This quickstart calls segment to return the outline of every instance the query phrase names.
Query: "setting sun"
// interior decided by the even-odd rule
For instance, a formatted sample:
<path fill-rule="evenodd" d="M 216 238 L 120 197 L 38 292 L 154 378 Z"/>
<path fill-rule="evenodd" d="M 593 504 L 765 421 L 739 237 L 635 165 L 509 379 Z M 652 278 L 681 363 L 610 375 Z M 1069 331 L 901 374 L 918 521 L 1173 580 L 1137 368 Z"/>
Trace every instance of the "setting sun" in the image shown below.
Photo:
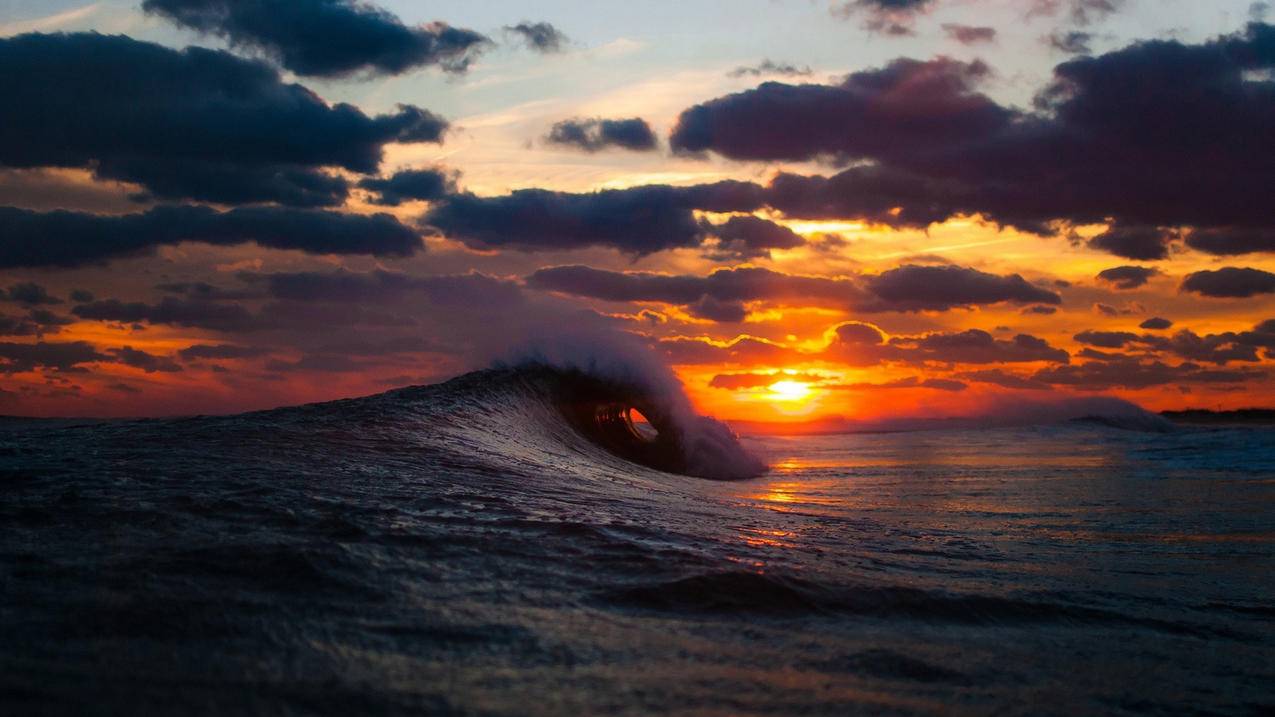
<path fill-rule="evenodd" d="M 768 396 L 771 400 L 792 402 L 801 401 L 809 397 L 812 391 L 810 384 L 804 382 L 791 380 L 781 380 L 769 385 L 768 388 L 770 392 Z"/>

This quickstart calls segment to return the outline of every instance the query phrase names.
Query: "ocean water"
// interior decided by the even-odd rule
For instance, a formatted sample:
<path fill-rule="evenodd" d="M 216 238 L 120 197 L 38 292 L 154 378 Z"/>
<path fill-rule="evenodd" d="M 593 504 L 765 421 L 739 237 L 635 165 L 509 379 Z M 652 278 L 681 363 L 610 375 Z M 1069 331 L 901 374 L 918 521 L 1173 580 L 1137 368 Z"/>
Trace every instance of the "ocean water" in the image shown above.
<path fill-rule="evenodd" d="M 727 473 L 750 466 L 715 434 L 667 446 L 616 445 L 615 426 L 586 425 L 597 401 L 634 402 L 668 433 L 674 420 L 625 391 L 579 390 L 577 377 L 511 369 L 361 399 L 228 417 L 114 422 L 5 420 L 0 430 L 0 714 L 425 714 L 458 715 L 659 714 L 1268 714 L 1275 710 L 1275 429 L 1256 427 L 1134 431 L 1094 422 L 1000 428 L 800 437 L 744 437 L 742 446 L 772 466 L 758 477 L 723 482 L 670 472 Z"/>

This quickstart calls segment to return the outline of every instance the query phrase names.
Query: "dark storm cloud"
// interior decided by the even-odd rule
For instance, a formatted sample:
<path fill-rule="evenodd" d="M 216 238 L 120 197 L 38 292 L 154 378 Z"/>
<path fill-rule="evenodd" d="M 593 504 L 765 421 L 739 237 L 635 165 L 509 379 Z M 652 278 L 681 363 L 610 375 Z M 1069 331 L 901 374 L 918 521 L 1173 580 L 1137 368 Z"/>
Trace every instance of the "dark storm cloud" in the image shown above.
<path fill-rule="evenodd" d="M 110 349 L 109 353 L 115 357 L 118 363 L 143 370 L 147 373 L 162 372 L 178 372 L 184 369 L 169 357 L 153 354 L 128 346 L 124 346 L 116 349 Z"/>
<path fill-rule="evenodd" d="M 521 38 L 530 49 L 545 54 L 561 52 L 569 40 L 567 36 L 549 22 L 530 22 L 524 21 L 514 25 L 506 26 L 504 30 Z"/>
<path fill-rule="evenodd" d="M 52 332 L 57 332 L 57 327 L 69 325 L 75 323 L 75 319 L 68 316 L 60 315 L 45 309 L 33 308 L 28 312 L 28 320 L 33 321 L 43 329 Z"/>
<path fill-rule="evenodd" d="M 1259 360 L 1255 346 L 1249 344 L 1243 335 L 1232 332 L 1200 336 L 1188 330 L 1183 330 L 1176 333 L 1169 339 L 1166 350 L 1182 358 L 1194 361 L 1224 365 L 1232 361 L 1245 362 L 1255 362 Z"/>
<path fill-rule="evenodd" d="M 725 289 L 714 288 L 717 282 L 725 284 L 724 278 L 735 270 L 721 270 L 703 278 L 684 275 L 678 276 L 638 272 L 615 272 L 578 265 L 541 268 L 526 278 L 526 283 L 531 288 L 615 302 L 653 301 L 686 305 L 696 302 L 703 296 L 719 293 L 727 300 L 753 299 L 758 298 L 750 292 L 741 297 L 737 291 L 728 297 Z M 821 280 L 829 283 L 835 280 Z"/>
<path fill-rule="evenodd" d="M 61 327 L 74 323 L 75 319 L 54 313 L 45 309 L 32 308 L 26 316 L 8 316 L 0 313 L 0 335 L 15 336 L 31 336 L 42 337 L 47 334 L 61 333 Z"/>
<path fill-rule="evenodd" d="M 1030 306 L 1024 309 L 1020 312 L 1025 315 L 1053 315 L 1059 310 L 1053 306 Z"/>
<path fill-rule="evenodd" d="M 407 201 L 436 201 L 456 191 L 456 179 L 454 174 L 441 169 L 401 170 L 387 178 L 365 178 L 358 183 L 359 187 L 379 195 L 371 201 L 382 206 L 397 206 Z"/>
<path fill-rule="evenodd" d="M 40 368 L 62 371 L 70 371 L 81 370 L 83 364 L 111 361 L 111 357 L 98 352 L 91 344 L 83 341 L 53 343 L 39 342 L 35 344 L 0 342 L 0 373 L 16 373 L 29 371 Z"/>
<path fill-rule="evenodd" d="M 788 216 L 811 219 L 857 218 L 892 227 L 911 227 L 922 228 L 955 215 L 977 212 L 977 204 L 964 188 L 952 181 L 931 179 L 901 170 L 878 166 L 856 166 L 831 177 L 799 175 L 781 172 L 773 178 L 766 192 L 766 203 Z"/>
<path fill-rule="evenodd" d="M 896 337 L 891 339 L 891 345 L 901 349 L 901 358 L 911 362 L 963 363 L 968 364 L 1017 363 L 1044 361 L 1056 363 L 1067 363 L 1070 357 L 1066 351 L 1050 346 L 1045 340 L 1022 333 L 1008 340 L 996 339 L 985 331 L 971 329 L 953 333 L 933 333 L 918 337 Z"/>
<path fill-rule="evenodd" d="M 298 206 L 338 205 L 347 197 L 346 181 L 321 169 L 335 166 L 359 173 L 376 172 L 387 142 L 439 142 L 448 123 L 420 107 L 400 106 L 397 113 L 370 117 L 349 104 L 328 104 L 301 85 L 283 83 L 274 68 L 222 52 L 194 47 L 179 51 L 125 37 L 93 34 L 27 35 L 0 40 L 0 95 L 6 99 L 0 106 L 0 165 L 15 167 L 89 167 L 97 178 L 139 183 L 150 196 L 167 199 L 185 198 L 225 203 L 274 202 Z"/>
<path fill-rule="evenodd" d="M 78 313 L 108 321 L 140 320 L 195 325 L 227 333 L 268 332 L 270 350 L 241 346 L 242 338 L 230 344 L 197 344 L 177 353 L 185 361 L 251 358 L 282 350 L 304 350 L 317 362 L 327 355 L 362 356 L 429 350 L 455 354 L 470 342 L 501 338 L 493 324 L 504 325 L 535 314 L 538 307 L 529 305 L 518 284 L 478 274 L 418 276 L 388 271 L 355 272 L 343 270 L 324 272 L 241 273 L 236 275 L 263 304 L 253 312 L 236 303 L 177 300 L 170 296 L 157 304 L 113 302 L 96 302 Z M 425 342 L 421 333 L 446 336 L 446 341 Z M 298 369 L 316 368 L 308 359 L 293 366 Z"/>
<path fill-rule="evenodd" d="M 1186 276 L 1180 288 L 1184 291 L 1196 293 L 1205 296 L 1219 298 L 1246 298 L 1261 294 L 1275 293 L 1275 274 L 1254 268 L 1242 268 L 1226 267 L 1221 269 L 1196 272 Z"/>
<path fill-rule="evenodd" d="M 1151 277 L 1160 274 L 1158 270 L 1153 268 L 1136 266 L 1121 266 L 1101 271 L 1095 278 L 1101 281 L 1113 284 L 1115 288 L 1122 290 L 1131 290 L 1145 285 Z"/>
<path fill-rule="evenodd" d="M 864 15 L 863 27 L 870 32 L 894 36 L 912 35 L 917 16 L 929 11 L 937 4 L 937 0 L 847 0 L 834 7 L 834 13 L 844 16 Z"/>
<path fill-rule="evenodd" d="M 34 322 L 22 317 L 17 317 L 0 314 L 0 335 L 5 336 L 32 336 L 41 333 L 40 327 Z"/>
<path fill-rule="evenodd" d="M 1275 227 L 1256 227 L 1248 228 L 1240 227 L 1238 228 L 1221 228 L 1199 229 L 1191 232 L 1185 243 L 1190 247 L 1209 254 L 1229 256 L 1260 252 L 1275 252 Z"/>
<path fill-rule="evenodd" d="M 191 299 L 212 300 L 234 300 L 260 298 L 255 292 L 235 289 L 227 289 L 209 284 L 205 282 L 167 282 L 155 285 L 157 290 L 167 293 L 184 296 Z M 93 300 L 91 296 L 79 303 L 86 303 Z"/>
<path fill-rule="evenodd" d="M 232 45 L 260 51 L 298 75 L 338 77 L 364 71 L 374 74 L 398 74 L 417 67 L 437 65 L 448 71 L 464 71 L 489 40 L 479 33 L 438 23 L 409 28 L 392 14 L 369 3 L 352 0 L 144 0 L 143 10 L 164 16 L 178 25 L 228 39 Z"/>
<path fill-rule="evenodd" d="M 234 162 L 203 161 L 189 164 L 152 158 L 120 159 L 98 164 L 95 170 L 96 176 L 140 184 L 147 190 L 134 197 L 139 200 L 165 200 L 189 198 L 225 204 L 242 204 L 269 201 L 296 207 L 327 207 L 341 204 L 348 196 L 348 183 L 344 179 L 324 172 L 307 169 L 286 169 L 273 166 L 257 167 L 243 166 Z"/>
<path fill-rule="evenodd" d="M 848 322 L 835 327 L 834 337 L 823 356 L 853 366 L 868 366 L 886 362 L 900 362 L 914 365 L 967 363 L 973 364 L 1020 363 L 1040 362 L 1066 363 L 1071 359 L 1066 351 L 1050 346 L 1045 340 L 1021 333 L 1009 340 L 1001 340 L 984 331 L 973 329 L 960 332 L 938 332 L 917 336 L 898 336 L 887 339 L 876 326 L 859 322 Z"/>
<path fill-rule="evenodd" d="M 706 296 L 725 302 L 762 301 L 784 305 L 823 306 L 872 312 L 943 310 L 966 306 L 1002 303 L 1061 303 L 1060 296 L 1029 284 L 1018 275 L 1000 276 L 956 266 L 935 267 L 906 265 L 879 275 L 836 279 L 785 274 L 755 267 L 717 270 L 705 277 L 664 275 L 639 272 L 620 273 L 579 266 L 565 266 L 542 269 L 527 277 L 528 287 L 611 301 L 653 301 L 687 306 Z"/>
<path fill-rule="evenodd" d="M 744 259 L 760 257 L 770 257 L 770 249 L 791 249 L 806 244 L 805 239 L 787 227 L 751 215 L 732 216 L 721 224 L 709 225 L 708 230 L 720 239 L 718 253 L 734 259 Z"/>
<path fill-rule="evenodd" d="M 1150 330 L 1165 330 L 1170 328 L 1173 326 L 1173 322 L 1167 319 L 1158 317 L 1153 317 L 1142 322 L 1139 326 L 1140 328 Z"/>
<path fill-rule="evenodd" d="M 126 302 L 115 299 L 105 299 L 74 307 L 71 312 L 82 319 L 132 324 L 141 323 L 158 324 L 236 332 L 257 330 L 268 327 L 269 323 L 239 304 L 163 297 L 158 303 Z"/>
<path fill-rule="evenodd" d="M 879 299 L 882 310 L 905 311 L 942 311 L 961 306 L 994 304 L 1004 302 L 1020 304 L 1062 304 L 1059 294 L 1032 285 L 1016 274 L 1005 276 L 991 274 L 968 268 L 948 265 L 938 266 L 905 265 L 867 279 L 867 289 Z"/>
<path fill-rule="evenodd" d="M 687 306 L 688 313 L 695 317 L 721 323 L 736 323 L 744 321 L 747 315 L 747 310 L 743 303 L 738 301 L 722 301 L 706 294 L 695 302 Z"/>
<path fill-rule="evenodd" d="M 808 66 L 798 67 L 789 63 L 777 63 L 767 58 L 755 66 L 739 66 L 730 71 L 727 76 L 735 78 L 752 76 L 756 77 L 767 75 L 772 75 L 796 77 L 809 76 L 813 74 L 813 70 Z"/>
<path fill-rule="evenodd" d="M 564 120 L 555 123 L 545 138 L 546 142 L 575 148 L 591 153 L 612 147 L 634 151 L 649 151 L 657 148 L 657 138 L 649 125 L 644 119 L 635 117 L 623 119 L 585 118 L 576 118 Z"/>
<path fill-rule="evenodd" d="M 422 223 L 473 248 L 508 248 L 529 251 L 609 246 L 627 253 L 643 255 L 670 248 L 697 246 L 707 235 L 693 210 L 717 212 L 750 211 L 761 207 L 763 188 L 756 184 L 734 181 L 686 187 L 655 185 L 578 194 L 535 189 L 519 190 L 504 196 L 482 197 L 467 193 L 453 195 L 427 213 Z"/>
<path fill-rule="evenodd" d="M 835 327 L 832 341 L 822 353 L 803 353 L 765 340 L 744 336 L 724 345 L 705 340 L 680 337 L 658 341 L 656 345 L 674 364 L 712 364 L 716 363 L 778 365 L 795 361 L 816 359 L 859 367 L 890 363 L 920 367 L 938 365 L 969 364 L 1032 363 L 1040 362 L 1066 364 L 1071 360 L 1069 354 L 1037 337 L 1021 334 L 1009 340 L 1000 340 L 983 331 L 937 332 L 923 335 L 887 337 L 874 325 L 858 322 L 847 322 Z"/>
<path fill-rule="evenodd" d="M 1090 348 L 1084 348 L 1075 354 L 1076 358 L 1083 358 L 1104 361 L 1112 361 L 1123 360 L 1127 356 L 1120 354 L 1101 351 Z"/>
<path fill-rule="evenodd" d="M 419 235 L 389 214 L 359 215 L 278 207 L 243 207 L 223 212 L 199 206 L 161 206 L 141 214 L 107 216 L 61 211 L 42 213 L 0 206 L 0 268 L 23 267 L 75 267 L 148 252 L 159 246 L 194 241 L 223 246 L 253 242 L 263 247 L 298 250 L 316 254 L 349 254 L 391 256 L 408 256 L 424 248 Z"/>
<path fill-rule="evenodd" d="M 1240 341 L 1247 345 L 1262 347 L 1268 349 L 1275 349 L 1275 320 L 1267 320 L 1258 324 L 1250 331 L 1240 333 Z M 1269 350 L 1266 358 L 1271 358 Z"/>
<path fill-rule="evenodd" d="M 823 154 L 851 159 L 900 157 L 944 149 L 998 132 L 1015 116 L 973 88 L 989 71 L 986 65 L 941 58 L 927 62 L 899 59 L 883 68 L 852 73 L 838 85 L 765 83 L 756 88 L 703 103 L 682 112 L 670 139 L 671 147 L 682 152 L 712 151 L 733 159 L 780 160 L 807 160 Z"/>
<path fill-rule="evenodd" d="M 999 105 L 975 89 L 987 67 L 943 59 L 927 62 L 901 59 L 881 69 L 858 72 L 835 85 L 790 85 L 770 81 L 755 89 L 704 102 L 683 112 L 670 140 L 675 150 L 714 153 L 733 159 L 789 161 L 828 156 L 864 162 L 831 177 L 778 176 L 766 194 L 770 205 L 790 216 L 804 218 L 859 218 L 899 226 L 914 226 L 976 212 L 998 223 L 1038 233 L 1055 234 L 1055 223 L 1110 224 L 1115 228 L 1094 240 L 1093 247 L 1141 260 L 1166 259 L 1175 228 L 1269 228 L 1267 180 L 1275 171 L 1275 81 L 1259 71 L 1275 66 L 1275 27 L 1254 22 L 1241 33 L 1194 45 L 1173 41 L 1146 41 L 1096 57 L 1077 58 L 1060 64 L 1028 113 Z"/>
<path fill-rule="evenodd" d="M 0 289 L 0 299 L 4 299 L 29 306 L 62 304 L 63 300 L 53 296 L 41 285 L 31 282 L 24 282 L 9 286 L 7 292 Z"/>
<path fill-rule="evenodd" d="M 1119 388 L 1140 389 L 1171 384 L 1201 383 L 1210 384 L 1235 384 L 1264 377 L 1265 372 L 1239 369 L 1232 370 L 1206 369 L 1189 362 L 1174 366 L 1160 361 L 1144 362 L 1129 357 L 1105 361 L 1091 361 L 1083 364 L 1053 367 L 1040 370 L 1031 378 L 1042 383 L 1092 390 Z"/>
<path fill-rule="evenodd" d="M 1129 343 L 1139 341 L 1139 335 L 1130 332 L 1087 330 L 1077 334 L 1072 338 L 1080 343 L 1106 348 L 1122 348 Z"/>
<path fill-rule="evenodd" d="M 839 325 L 834 328 L 835 338 L 834 345 L 839 344 L 843 346 L 877 346 L 886 344 L 886 335 L 876 326 L 868 323 L 851 321 Z"/>
<path fill-rule="evenodd" d="M 1258 362 L 1256 348 L 1263 346 L 1260 326 L 1252 332 L 1239 333 L 1227 332 L 1216 334 L 1199 335 L 1189 330 L 1180 330 L 1170 337 L 1121 331 L 1108 331 L 1086 330 L 1075 335 L 1073 339 L 1080 343 L 1107 349 L 1135 348 L 1143 352 L 1171 354 L 1187 360 L 1223 365 L 1232 361 L 1247 362 Z"/>
<path fill-rule="evenodd" d="M 395 304 L 412 295 L 422 296 L 435 305 L 455 307 L 508 307 L 522 301 L 522 292 L 516 284 L 477 273 L 422 277 L 382 270 L 363 273 L 340 270 L 333 272 L 304 272 L 242 275 L 246 281 L 264 286 L 269 297 L 295 302 L 362 303 L 384 303 Z"/>
<path fill-rule="evenodd" d="M 973 45 L 994 42 L 997 32 L 995 28 L 986 26 L 974 26 L 951 23 L 946 23 L 941 26 L 948 37 L 964 45 Z"/>
<path fill-rule="evenodd" d="M 1090 247 L 1129 259 L 1149 261 L 1166 259 L 1169 255 L 1169 246 L 1176 237 L 1176 232 L 1156 227 L 1134 227 L 1114 226 L 1088 241 Z"/>

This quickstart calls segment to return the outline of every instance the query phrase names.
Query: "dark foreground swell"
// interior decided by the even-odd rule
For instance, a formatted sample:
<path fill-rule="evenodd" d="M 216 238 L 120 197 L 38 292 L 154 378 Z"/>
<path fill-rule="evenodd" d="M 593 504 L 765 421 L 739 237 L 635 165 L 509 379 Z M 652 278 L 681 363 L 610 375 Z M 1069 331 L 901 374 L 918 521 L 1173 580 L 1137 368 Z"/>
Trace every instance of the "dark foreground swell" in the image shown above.
<path fill-rule="evenodd" d="M 1273 707 L 1275 435 L 1268 428 L 1144 434 L 1097 426 L 751 440 L 775 468 L 766 476 L 740 482 L 705 481 L 638 465 L 688 468 L 688 445 L 725 460 L 735 449 L 714 429 L 687 443 L 658 406 L 640 406 L 679 440 L 647 455 L 593 419 L 602 405 L 650 400 L 614 383 L 592 384 L 560 373 L 522 370 L 471 375 L 446 385 L 397 391 L 377 397 L 231 417 L 109 423 L 9 421 L 0 430 L 0 713 L 368 713 L 493 714 L 1095 713 L 1260 713 Z"/>

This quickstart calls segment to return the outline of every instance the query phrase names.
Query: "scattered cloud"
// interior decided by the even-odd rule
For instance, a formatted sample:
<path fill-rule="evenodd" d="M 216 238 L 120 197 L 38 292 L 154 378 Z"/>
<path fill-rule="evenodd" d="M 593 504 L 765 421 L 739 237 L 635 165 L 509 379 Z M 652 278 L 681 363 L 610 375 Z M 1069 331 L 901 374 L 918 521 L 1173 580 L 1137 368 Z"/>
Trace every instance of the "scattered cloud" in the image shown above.
<path fill-rule="evenodd" d="M 279 207 L 242 207 L 222 212 L 204 206 L 160 206 L 144 213 L 116 216 L 61 211 L 42 213 L 0 206 L 0 234 L 7 240 L 0 248 L 0 268 L 25 267 L 72 267 L 103 263 L 111 259 L 145 254 L 160 246 L 188 241 L 227 246 L 253 242 L 263 247 L 298 250 L 314 254 L 355 254 L 406 257 L 424 249 L 418 233 L 388 214 L 360 215 Z"/>
<path fill-rule="evenodd" d="M 938 0 L 846 0 L 834 6 L 834 14 L 844 17 L 863 16 L 863 28 L 869 32 L 891 36 L 905 36 L 915 34 L 914 27 L 918 16 L 929 12 L 938 4 Z"/>
<path fill-rule="evenodd" d="M 531 288 L 602 300 L 634 302 L 647 301 L 688 306 L 708 297 L 720 302 L 762 302 L 778 305 L 826 306 L 868 312 L 944 311 L 961 307 L 1003 303 L 1061 303 L 1058 295 L 1030 284 L 1017 275 L 999 276 L 964 267 L 907 265 L 878 274 L 831 278 L 791 275 L 755 267 L 720 269 L 704 277 L 633 272 L 613 272 L 579 265 L 546 268 L 536 271 L 525 280 Z"/>
<path fill-rule="evenodd" d="M 0 39 L 0 62 L 6 69 L 6 102 L 0 104 L 0 122 L 10 130 L 0 135 L 0 167 L 74 167 L 91 169 L 96 178 L 140 184 L 147 196 L 162 199 L 188 199 L 230 204 L 269 202 L 302 207 L 335 206 L 345 201 L 347 181 L 325 169 L 333 167 L 359 173 L 376 172 L 386 143 L 439 142 L 448 125 L 445 120 L 419 107 L 401 104 L 394 113 L 370 117 L 347 103 L 329 105 L 305 87 L 285 83 L 271 67 L 224 52 L 193 47 L 181 51 L 120 36 L 81 34 L 29 35 Z M 85 71 L 85 57 L 93 57 L 93 71 Z"/>
<path fill-rule="evenodd" d="M 707 230 L 719 239 L 719 244 L 715 247 L 714 254 L 718 257 L 734 260 L 764 257 L 769 258 L 771 249 L 792 249 L 807 244 L 804 238 L 787 227 L 752 215 L 737 215 L 731 217 L 723 223 L 709 226 Z"/>
<path fill-rule="evenodd" d="M 375 193 L 374 204 L 386 206 L 398 206 L 407 201 L 436 201 L 456 192 L 456 175 L 441 168 L 401 170 L 386 178 L 370 177 L 360 180 L 358 184 L 359 188 Z"/>
<path fill-rule="evenodd" d="M 1209 297 L 1220 298 L 1247 298 L 1261 294 L 1275 293 L 1275 274 L 1254 268 L 1242 268 L 1226 267 L 1216 270 L 1208 270 L 1192 273 L 1186 276 L 1181 286 L 1182 291 L 1194 293 Z"/>
<path fill-rule="evenodd" d="M 1088 32 L 1077 30 L 1057 31 L 1046 36 L 1045 40 L 1050 47 L 1061 52 L 1074 55 L 1088 55 L 1092 53 L 1092 43 L 1094 35 Z"/>
<path fill-rule="evenodd" d="M 425 66 L 437 66 L 449 72 L 464 72 L 475 57 L 491 41 L 482 34 L 436 22 L 410 28 L 388 11 L 359 0 L 255 0 L 246 3 L 235 0 L 145 0 L 141 7 L 147 12 L 165 17 L 180 26 L 227 39 L 235 47 L 258 51 L 300 76 L 343 77 L 355 74 L 394 75 Z"/>
<path fill-rule="evenodd" d="M 657 149 L 658 143 L 655 134 L 645 120 L 636 117 L 626 119 L 580 118 L 563 120 L 555 123 L 544 139 L 550 144 L 572 147 L 591 153 L 610 148 L 616 148 L 642 152 Z"/>
<path fill-rule="evenodd" d="M 1190 248 L 1213 255 L 1230 256 L 1262 252 L 1275 252 L 1275 227 L 1217 227 L 1193 230 L 1187 237 L 1186 243 Z"/>
<path fill-rule="evenodd" d="M 455 194 L 430 210 L 423 219 L 424 225 L 472 247 L 486 249 L 504 247 L 526 251 L 608 246 L 629 254 L 643 255 L 666 249 L 697 246 L 708 236 L 693 210 L 722 212 L 751 211 L 760 207 L 762 188 L 750 182 L 727 181 L 687 187 L 648 185 L 622 190 L 607 190 L 590 193 L 571 193 L 534 189 L 519 190 L 505 196 L 481 197 L 468 193 Z"/>
<path fill-rule="evenodd" d="M 524 21 L 513 25 L 507 26 L 503 29 L 508 33 L 519 37 L 531 50 L 544 54 L 562 52 L 569 40 L 565 34 L 548 22 L 532 22 Z"/>
<path fill-rule="evenodd" d="M 31 282 L 23 282 L 9 286 L 7 291 L 0 289 L 0 299 L 5 299 L 30 307 L 42 305 L 54 305 L 63 303 L 62 299 L 52 296 L 44 286 Z"/>
<path fill-rule="evenodd" d="M 1055 67 L 1053 81 L 1038 94 L 1030 111 L 1002 105 L 978 90 L 991 71 L 986 65 L 941 58 L 929 61 L 897 60 L 881 68 L 853 73 L 838 83 L 825 85 L 769 83 L 692 106 L 681 114 L 669 142 L 675 150 L 688 154 L 714 153 L 735 160 L 794 161 L 829 158 L 853 165 L 830 178 L 781 173 L 770 183 L 769 205 L 795 219 L 856 218 L 896 226 L 923 226 L 954 217 L 980 215 L 997 223 L 1040 234 L 1055 234 L 1061 225 L 1107 224 L 1110 228 L 1089 242 L 1093 248 L 1136 260 L 1163 260 L 1183 227 L 1196 227 L 1199 247 L 1222 246 L 1210 229 L 1270 228 L 1261 181 L 1270 171 L 1266 158 L 1275 155 L 1275 138 L 1264 129 L 1275 112 L 1272 81 L 1253 71 L 1275 68 L 1275 27 L 1254 22 L 1242 32 L 1194 45 L 1168 39 L 1142 42 L 1099 56 L 1072 59 Z M 1266 239 L 1232 240 L 1236 246 L 1260 248 Z M 1092 17 L 1104 9 L 1088 3 L 1076 6 Z M 1210 126 L 1208 141 L 1198 130 Z"/>
<path fill-rule="evenodd" d="M 949 38 L 961 44 L 970 46 L 994 42 L 997 36 L 997 31 L 994 27 L 986 26 L 976 26 L 952 23 L 943 23 L 942 28 Z"/>
<path fill-rule="evenodd" d="M 813 75 L 813 70 L 808 66 L 799 67 L 793 64 L 774 62 L 768 58 L 755 65 L 741 65 L 728 72 L 726 76 L 735 78 L 746 77 L 776 76 L 799 77 L 805 77 Z"/>
<path fill-rule="evenodd" d="M 168 373 L 181 371 L 184 369 L 169 357 L 152 354 L 129 346 L 108 350 L 117 360 L 121 364 L 140 369 L 147 373 L 164 372 Z"/>
<path fill-rule="evenodd" d="M 1158 269 L 1138 266 L 1120 266 L 1101 271 L 1096 277 L 1100 281 L 1112 284 L 1116 289 L 1125 290 L 1137 289 L 1147 284 L 1150 279 L 1160 273 Z"/>

